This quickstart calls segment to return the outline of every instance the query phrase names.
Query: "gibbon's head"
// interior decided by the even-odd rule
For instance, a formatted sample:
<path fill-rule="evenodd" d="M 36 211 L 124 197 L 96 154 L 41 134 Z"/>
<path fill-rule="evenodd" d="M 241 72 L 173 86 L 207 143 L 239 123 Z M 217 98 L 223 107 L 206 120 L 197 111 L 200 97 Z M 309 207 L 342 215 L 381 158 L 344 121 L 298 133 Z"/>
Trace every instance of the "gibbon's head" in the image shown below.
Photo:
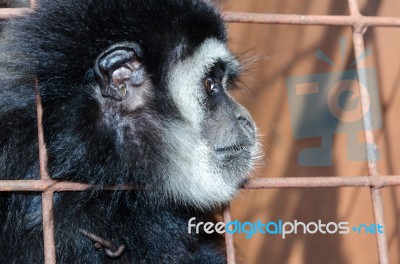
<path fill-rule="evenodd" d="M 10 54 L 19 60 L 9 64 L 9 69 L 18 72 L 19 81 L 39 79 L 41 95 L 45 111 L 44 126 L 49 155 L 49 167 L 52 177 L 99 184 L 138 183 L 157 191 L 162 199 L 199 208 L 208 208 L 228 202 L 246 180 L 251 169 L 256 149 L 255 126 L 247 111 L 228 94 L 240 73 L 240 64 L 227 48 L 225 27 L 220 14 L 212 4 L 199 0 L 41 0 L 35 12 L 11 22 L 6 33 Z"/>

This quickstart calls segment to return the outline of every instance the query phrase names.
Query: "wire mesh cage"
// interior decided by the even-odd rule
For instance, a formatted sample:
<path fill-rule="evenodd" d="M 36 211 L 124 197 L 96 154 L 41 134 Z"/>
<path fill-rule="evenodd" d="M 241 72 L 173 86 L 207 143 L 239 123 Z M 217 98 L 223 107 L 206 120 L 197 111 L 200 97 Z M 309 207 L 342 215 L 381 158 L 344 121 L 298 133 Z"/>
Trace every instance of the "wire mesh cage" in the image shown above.
<path fill-rule="evenodd" d="M 357 0 L 348 0 L 350 15 L 301 15 L 279 14 L 232 12 L 227 11 L 223 13 L 225 21 L 231 23 L 269 24 L 336 26 L 352 27 L 353 48 L 356 57 L 364 52 L 364 35 L 368 27 L 400 27 L 400 18 L 392 17 L 384 17 L 364 16 L 360 12 Z M 400 185 L 400 175 L 380 175 L 378 170 L 377 161 L 374 150 L 367 148 L 367 155 L 368 175 L 353 177 L 301 177 L 279 178 L 260 178 L 252 180 L 244 189 L 261 189 L 310 188 L 370 187 L 375 223 L 384 225 L 384 216 L 381 189 Z M 40 180 L 0 181 L 0 192 L 14 192 L 29 191 L 42 193 L 42 207 L 45 260 L 46 264 L 56 263 L 53 211 L 53 194 L 56 192 L 89 191 L 94 186 L 70 182 L 52 180 L 47 171 L 47 158 L 46 147 L 43 136 L 42 116 L 43 112 L 39 93 L 36 89 L 40 167 Z M 389 263 L 388 243 L 386 233 L 376 233 L 376 239 L 380 263 L 384 264 Z M 236 263 L 235 249 L 233 235 L 226 232 L 225 236 L 228 264 Z M 2 8 L 0 12 L 0 19 L 5 20 L 23 14 L 28 9 L 20 8 Z M 369 127 L 373 119 L 364 106 L 362 120 L 364 127 Z M 364 129 L 365 142 L 375 143 L 374 134 L 368 130 Z M 224 223 L 231 222 L 231 213 L 229 207 L 223 211 Z M 365 68 L 365 61 L 356 61 L 356 68 L 362 77 L 361 69 Z M 114 190 L 126 190 L 134 188 L 129 186 L 113 186 L 105 189 Z M 361 105 L 367 105 L 366 96 L 361 96 Z M 29 1 L 32 9 L 35 5 L 35 1 Z"/>

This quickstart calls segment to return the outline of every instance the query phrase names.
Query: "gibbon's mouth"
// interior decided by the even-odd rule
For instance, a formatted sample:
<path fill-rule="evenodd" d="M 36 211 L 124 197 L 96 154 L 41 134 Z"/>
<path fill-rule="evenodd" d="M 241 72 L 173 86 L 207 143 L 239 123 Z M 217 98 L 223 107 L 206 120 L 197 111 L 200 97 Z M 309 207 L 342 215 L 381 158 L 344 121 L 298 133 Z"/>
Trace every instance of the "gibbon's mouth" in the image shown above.
<path fill-rule="evenodd" d="M 233 145 L 225 147 L 219 147 L 214 149 L 215 152 L 223 154 L 230 153 L 238 153 L 243 151 L 246 150 L 250 149 L 252 146 L 253 145 L 245 144 L 236 144 L 234 145 Z"/>

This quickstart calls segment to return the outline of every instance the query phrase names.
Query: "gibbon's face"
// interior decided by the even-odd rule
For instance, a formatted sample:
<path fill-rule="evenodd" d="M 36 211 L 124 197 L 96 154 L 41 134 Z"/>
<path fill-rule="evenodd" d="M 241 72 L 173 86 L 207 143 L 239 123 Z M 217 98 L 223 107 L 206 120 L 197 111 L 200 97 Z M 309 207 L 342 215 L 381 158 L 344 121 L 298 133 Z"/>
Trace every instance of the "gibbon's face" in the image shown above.
<path fill-rule="evenodd" d="M 244 184 L 252 167 L 252 162 L 255 157 L 256 146 L 255 133 L 255 126 L 247 111 L 232 98 L 228 93 L 239 73 L 239 63 L 229 51 L 224 43 L 212 38 L 208 38 L 200 45 L 192 55 L 174 65 L 168 76 L 168 89 L 180 114 L 187 120 L 180 128 L 181 134 L 174 135 L 174 140 L 181 143 L 181 149 L 171 178 L 168 185 L 172 194 L 182 200 L 187 200 L 201 207 L 216 204 L 224 203 L 232 199 L 238 188 Z M 179 164 L 186 164 L 181 168 Z"/>
<path fill-rule="evenodd" d="M 156 85 L 152 80 L 150 71 L 146 65 L 146 57 L 141 46 L 136 43 L 126 42 L 113 45 L 98 58 L 96 69 L 98 84 L 104 97 L 114 99 L 105 108 L 112 106 L 110 112 L 125 112 L 122 116 L 131 118 L 132 131 L 142 124 L 134 117 L 147 113 L 150 119 L 166 119 L 162 143 L 167 159 L 160 163 L 163 168 L 162 190 L 177 203 L 190 204 L 201 208 L 214 206 L 229 201 L 246 180 L 251 169 L 256 147 L 255 126 L 247 111 L 232 98 L 228 92 L 239 73 L 239 63 L 228 50 L 225 43 L 215 38 L 207 38 L 188 55 L 179 57 L 170 64 L 161 84 Z M 151 105 L 155 106 L 154 112 L 161 116 L 154 118 L 148 109 Z M 162 104 L 166 105 L 161 115 Z M 158 93 L 162 93 L 161 99 Z"/>

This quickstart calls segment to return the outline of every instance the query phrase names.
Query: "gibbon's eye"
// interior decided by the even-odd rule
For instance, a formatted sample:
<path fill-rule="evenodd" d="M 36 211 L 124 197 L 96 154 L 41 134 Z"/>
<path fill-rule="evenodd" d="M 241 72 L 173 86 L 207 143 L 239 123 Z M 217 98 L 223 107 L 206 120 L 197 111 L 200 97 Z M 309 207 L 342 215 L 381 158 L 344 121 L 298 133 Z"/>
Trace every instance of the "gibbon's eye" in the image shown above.
<path fill-rule="evenodd" d="M 212 94 L 215 89 L 215 84 L 213 79 L 209 77 L 204 80 L 204 85 L 206 89 L 206 91 L 208 95 Z"/>

